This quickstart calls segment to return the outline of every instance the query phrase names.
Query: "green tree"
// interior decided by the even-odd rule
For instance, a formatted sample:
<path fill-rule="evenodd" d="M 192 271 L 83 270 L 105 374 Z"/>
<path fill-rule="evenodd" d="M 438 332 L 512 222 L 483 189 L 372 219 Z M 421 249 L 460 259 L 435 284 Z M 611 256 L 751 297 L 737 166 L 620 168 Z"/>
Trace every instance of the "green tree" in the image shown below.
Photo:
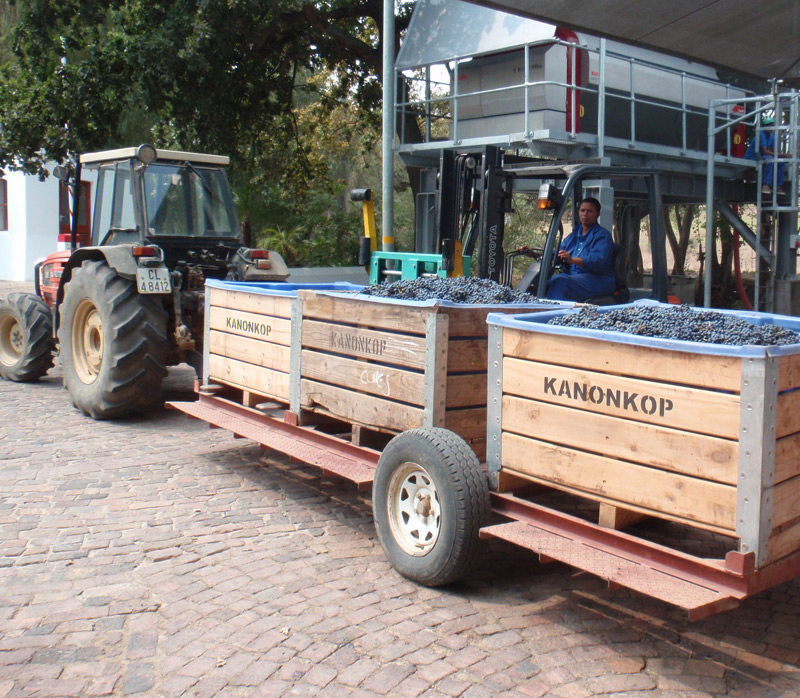
<path fill-rule="evenodd" d="M 334 0 L 322 2 L 239 0 L 105 0 L 89 3 L 72 0 L 2 0 L 17 9 L 19 16 L 10 44 L 11 58 L 4 51 L 0 83 L 0 165 L 18 165 L 29 171 L 43 171 L 45 159 L 64 160 L 68 151 L 119 145 L 119 134 L 134 131 L 134 123 L 151 130 L 161 144 L 231 153 L 237 165 L 253 163 L 260 156 L 287 152 L 299 175 L 311 175 L 295 142 L 298 135 L 292 113 L 299 75 L 332 70 L 336 76 L 334 98 L 351 100 L 366 115 L 380 103 L 380 35 L 382 1 Z M 413 3 L 404 3 L 398 23 L 398 34 L 407 23 Z"/>
<path fill-rule="evenodd" d="M 683 275 L 685 270 L 686 257 L 690 241 L 693 224 L 697 210 L 697 205 L 693 204 L 684 205 L 664 206 L 663 213 L 667 237 L 673 256 L 673 267 L 670 274 Z M 672 213 L 676 223 L 673 227 Z"/>
<path fill-rule="evenodd" d="M 0 164 L 46 175 L 49 160 L 64 161 L 73 153 L 150 142 L 159 147 L 222 153 L 232 156 L 231 178 L 245 235 L 255 243 L 267 229 L 301 230 L 302 244 L 297 251 L 297 261 L 354 262 L 361 228 L 359 209 L 348 201 L 348 189 L 372 179 L 379 182 L 381 40 L 382 0 L 270 0 L 101 0 L 92 4 L 73 0 L 0 0 L 0 9 L 10 8 L 0 21 Z M 414 2 L 399 3 L 398 34 L 406 27 Z"/>

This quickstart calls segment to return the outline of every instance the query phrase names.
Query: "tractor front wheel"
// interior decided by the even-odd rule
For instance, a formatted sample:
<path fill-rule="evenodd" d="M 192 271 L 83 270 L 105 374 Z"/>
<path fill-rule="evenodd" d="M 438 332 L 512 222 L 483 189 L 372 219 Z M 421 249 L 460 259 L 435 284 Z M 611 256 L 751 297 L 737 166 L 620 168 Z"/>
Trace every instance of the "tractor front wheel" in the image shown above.
<path fill-rule="evenodd" d="M 0 375 L 3 379 L 21 382 L 35 381 L 45 375 L 54 364 L 53 355 L 54 346 L 51 311 L 45 302 L 36 295 L 23 293 L 14 293 L 0 300 Z"/>
<path fill-rule="evenodd" d="M 160 398 L 162 380 L 166 374 L 167 341 L 166 337 L 167 315 L 159 296 L 139 295 L 134 282 L 121 277 L 103 261 L 87 260 L 72 272 L 72 276 L 65 288 L 58 333 L 65 384 L 76 407 L 95 419 L 116 418 L 143 411 L 155 405 Z"/>

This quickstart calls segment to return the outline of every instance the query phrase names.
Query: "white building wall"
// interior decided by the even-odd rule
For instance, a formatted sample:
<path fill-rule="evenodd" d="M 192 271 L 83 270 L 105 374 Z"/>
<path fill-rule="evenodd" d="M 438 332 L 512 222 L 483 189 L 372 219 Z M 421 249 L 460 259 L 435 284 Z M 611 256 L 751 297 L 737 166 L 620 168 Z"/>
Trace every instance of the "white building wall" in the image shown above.
<path fill-rule="evenodd" d="M 26 194 L 26 237 L 25 266 L 26 280 L 33 280 L 33 268 L 36 261 L 56 251 L 58 243 L 59 221 L 59 180 L 52 176 L 43 182 L 39 181 L 37 177 L 28 177 Z"/>
<path fill-rule="evenodd" d="M 59 210 L 58 181 L 53 176 L 42 182 L 36 176 L 26 175 L 20 172 L 7 171 L 3 173 L 7 182 L 8 200 L 8 231 L 0 231 L 0 280 L 32 281 L 35 263 L 38 259 L 56 251 L 58 239 L 58 216 Z"/>

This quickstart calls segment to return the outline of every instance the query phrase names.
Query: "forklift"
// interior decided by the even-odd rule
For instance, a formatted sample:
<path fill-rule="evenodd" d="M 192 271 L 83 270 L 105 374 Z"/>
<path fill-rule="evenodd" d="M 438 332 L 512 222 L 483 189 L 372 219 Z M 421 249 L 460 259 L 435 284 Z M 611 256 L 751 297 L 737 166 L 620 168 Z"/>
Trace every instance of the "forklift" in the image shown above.
<path fill-rule="evenodd" d="M 664 302 L 668 300 L 668 275 L 665 230 L 659 172 L 646 167 L 612 166 L 596 162 L 575 163 L 539 160 L 512 155 L 495 146 L 484 146 L 480 152 L 459 153 L 453 150 L 441 150 L 438 170 L 435 174 L 435 195 L 431 206 L 418 202 L 415 252 L 377 251 L 374 215 L 370 225 L 366 207 L 373 202 L 364 200 L 363 190 L 355 190 L 350 196 L 365 205 L 365 238 L 359 262 L 368 266 L 371 283 L 412 278 L 423 275 L 454 276 L 474 274 L 540 297 L 545 297 L 547 282 L 553 274 L 563 271 L 556 254 L 564 236 L 564 221 L 577 227 L 577 203 L 586 196 L 596 196 L 604 203 L 601 224 L 612 230 L 613 201 L 620 200 L 646 205 L 651 221 L 649 256 L 652 260 L 652 278 L 630 272 L 627 264 L 633 252 L 630 236 L 623 231 L 622 240 L 616 243 L 614 264 L 618 287 L 614 293 L 588 300 L 597 305 L 610 305 L 648 298 Z M 524 246 L 505 252 L 504 245 L 506 215 L 511 212 L 514 195 L 535 195 L 537 208 L 551 213 L 547 236 L 542 247 Z M 521 277 L 515 281 L 513 270 L 516 258 L 527 258 L 531 260 Z"/>

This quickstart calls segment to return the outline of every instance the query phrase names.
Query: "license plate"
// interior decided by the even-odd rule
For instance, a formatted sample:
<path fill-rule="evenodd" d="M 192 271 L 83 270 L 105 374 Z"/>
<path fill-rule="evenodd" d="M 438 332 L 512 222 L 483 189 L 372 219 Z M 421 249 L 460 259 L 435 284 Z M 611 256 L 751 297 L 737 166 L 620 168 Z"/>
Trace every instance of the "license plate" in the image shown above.
<path fill-rule="evenodd" d="M 171 293 L 172 289 L 169 270 L 162 268 L 138 268 L 136 276 L 137 278 L 137 286 L 139 294 L 162 294 Z"/>

